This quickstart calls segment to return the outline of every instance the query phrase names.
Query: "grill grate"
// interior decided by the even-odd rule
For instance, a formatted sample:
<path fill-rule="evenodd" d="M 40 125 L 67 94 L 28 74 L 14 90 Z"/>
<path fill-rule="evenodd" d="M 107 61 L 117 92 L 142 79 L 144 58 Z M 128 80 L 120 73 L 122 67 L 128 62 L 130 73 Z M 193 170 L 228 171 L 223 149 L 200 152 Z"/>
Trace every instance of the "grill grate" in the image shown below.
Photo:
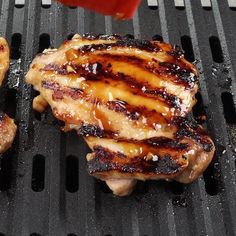
<path fill-rule="evenodd" d="M 9 74 L 0 92 L 0 108 L 16 119 L 19 129 L 14 145 L 1 159 L 0 180 L 0 235 L 20 235 L 24 236 L 61 235 L 73 236 L 86 235 L 142 235 L 236 235 L 236 169 L 236 77 L 236 27 L 236 0 L 167 0 L 144 0 L 133 20 L 125 21 L 118 21 L 81 9 L 65 7 L 51 0 L 1 0 L 0 5 L 0 35 L 6 36 L 11 47 L 11 64 Z M 71 38 L 76 32 L 82 33 L 91 32 L 96 34 L 103 33 L 129 34 L 142 38 L 163 40 L 182 45 L 186 52 L 186 57 L 191 61 L 195 61 L 200 73 L 201 81 L 201 90 L 197 95 L 199 101 L 193 111 L 194 118 L 205 115 L 209 118 L 204 124 L 215 141 L 217 148 L 215 160 L 197 182 L 187 186 L 178 183 L 150 182 L 140 183 L 132 196 L 125 198 L 116 198 L 103 183 L 87 175 L 85 155 L 89 151 L 83 140 L 73 132 L 65 134 L 59 131 L 60 123 L 53 118 L 49 110 L 40 115 L 31 109 L 32 98 L 37 94 L 22 80 L 29 64 L 34 56 L 48 47 L 58 47 L 67 37 Z"/>

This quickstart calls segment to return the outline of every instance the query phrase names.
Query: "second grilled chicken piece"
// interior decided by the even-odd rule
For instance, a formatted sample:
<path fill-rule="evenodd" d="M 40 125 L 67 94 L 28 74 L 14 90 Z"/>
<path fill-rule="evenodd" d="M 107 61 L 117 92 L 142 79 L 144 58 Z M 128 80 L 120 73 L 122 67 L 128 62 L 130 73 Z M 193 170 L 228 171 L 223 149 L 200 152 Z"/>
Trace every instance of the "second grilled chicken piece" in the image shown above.
<path fill-rule="evenodd" d="M 17 127 L 14 123 L 14 120 L 10 118 L 5 114 L 1 112 L 0 113 L 0 154 L 4 153 L 11 145 L 15 137 Z M 5 39 L 0 37 L 0 85 L 1 85 L 5 75 L 9 68 L 9 48 L 7 43 Z"/>
<path fill-rule="evenodd" d="M 65 122 L 64 131 L 76 129 L 79 135 L 83 135 L 86 141 L 93 152 L 87 155 L 89 173 L 94 176 L 106 181 L 115 194 L 122 196 L 130 194 L 135 186 L 137 180 L 160 179 L 175 180 L 185 183 L 192 182 L 204 171 L 212 159 L 214 152 L 214 144 L 201 127 L 193 122 L 186 119 L 186 115 L 190 112 L 195 102 L 195 95 L 198 89 L 198 79 L 195 67 L 184 59 L 183 53 L 179 47 L 173 47 L 169 44 L 156 41 L 137 40 L 113 36 L 102 35 L 95 37 L 89 35 L 82 37 L 77 35 L 71 40 L 66 42 L 57 50 L 47 50 L 35 58 L 26 77 L 26 81 L 31 84 L 41 93 L 34 99 L 33 106 L 36 110 L 41 111 L 49 104 L 55 116 Z"/>
<path fill-rule="evenodd" d="M 5 75 L 9 68 L 9 48 L 7 42 L 4 38 L 0 37 L 0 87 L 1 85 Z"/>

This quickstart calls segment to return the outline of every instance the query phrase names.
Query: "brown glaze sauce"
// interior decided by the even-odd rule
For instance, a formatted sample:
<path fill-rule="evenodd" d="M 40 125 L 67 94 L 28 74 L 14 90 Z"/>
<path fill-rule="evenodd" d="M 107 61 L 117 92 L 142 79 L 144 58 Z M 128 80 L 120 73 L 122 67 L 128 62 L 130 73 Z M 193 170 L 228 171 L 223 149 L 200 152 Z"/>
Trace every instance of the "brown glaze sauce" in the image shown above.
<path fill-rule="evenodd" d="M 48 89 L 53 90 L 53 96 L 52 94 L 54 100 L 60 100 L 64 98 L 64 96 L 68 96 L 75 100 L 79 99 L 83 99 L 94 104 L 91 114 L 95 120 L 99 121 L 100 120 L 102 124 L 110 129 L 111 125 L 109 121 L 109 117 L 105 114 L 99 110 L 99 105 L 105 105 L 108 109 L 113 110 L 117 112 L 122 113 L 127 116 L 131 120 L 138 120 L 143 117 L 146 120 L 143 123 L 144 126 L 149 126 L 153 128 L 158 128 L 154 126 L 157 124 L 167 124 L 169 119 L 166 115 L 165 117 L 153 110 L 149 110 L 145 107 L 138 107 L 130 105 L 126 102 L 118 100 L 109 101 L 104 103 L 98 99 L 94 99 L 90 96 L 86 95 L 83 90 L 66 87 L 60 87 L 60 84 L 53 81 L 46 80 L 48 81 L 42 81 L 42 87 Z"/>
<path fill-rule="evenodd" d="M 195 82 L 199 80 L 196 75 L 196 70 L 192 64 L 187 64 L 183 61 L 176 58 L 172 56 L 169 56 L 166 62 L 159 62 L 154 57 L 152 61 L 145 60 L 135 55 L 115 55 L 116 51 L 111 51 L 112 48 L 100 48 L 100 50 L 91 48 L 93 49 L 85 52 L 81 51 L 83 47 L 77 50 L 70 49 L 67 57 L 68 61 L 77 59 L 80 61 L 79 55 L 83 56 L 85 55 L 89 56 L 87 57 L 88 63 L 92 63 L 99 62 L 102 64 L 114 61 L 125 62 L 143 69 L 144 70 L 156 75 L 160 77 L 164 80 L 170 80 L 178 85 L 183 86 L 189 89 L 193 88 Z M 99 44 L 93 44 L 97 47 Z M 109 44 L 101 44 L 101 45 L 105 45 L 104 46 Z M 94 53 L 97 50 L 99 52 Z M 92 46 L 90 45 L 84 45 L 87 46 Z"/>
<path fill-rule="evenodd" d="M 73 68 L 74 72 L 69 72 L 65 73 L 67 65 L 64 65 L 60 68 L 56 68 L 58 67 L 52 65 L 48 66 L 43 70 L 48 71 L 55 71 L 59 74 L 70 76 L 70 78 L 76 77 L 78 76 L 85 77 L 87 81 L 91 80 L 92 81 L 102 81 L 107 83 L 111 83 L 114 81 L 121 83 L 126 86 L 129 86 L 129 90 L 134 94 L 141 96 L 148 97 L 155 99 L 157 99 L 162 102 L 173 108 L 180 109 L 181 105 L 181 100 L 176 96 L 172 95 L 167 92 L 162 88 L 152 88 L 149 84 L 136 81 L 136 79 L 122 73 L 114 74 L 111 69 L 112 63 L 102 63 L 106 65 L 104 66 L 99 62 L 94 63 L 89 63 L 85 65 L 71 64 L 70 66 Z"/>
<path fill-rule="evenodd" d="M 88 170 L 90 174 L 95 174 L 96 172 L 119 171 L 126 173 L 142 173 L 151 175 L 156 174 L 154 175 L 161 174 L 172 175 L 179 172 L 187 166 L 187 162 L 183 161 L 179 162 L 171 157 L 171 156 L 167 154 L 159 157 L 153 161 L 149 160 L 145 160 L 144 158 L 139 156 L 135 158 L 130 159 L 124 158 L 100 146 L 94 147 L 95 157 L 88 162 Z"/>
<path fill-rule="evenodd" d="M 105 114 L 103 113 L 105 112 L 100 111 L 98 107 L 96 105 L 92 108 L 94 109 L 90 112 L 92 112 L 93 116 L 98 123 L 100 126 L 101 124 L 101 129 L 104 130 L 113 130 L 113 128 L 111 122 L 109 121 L 109 117 Z"/>

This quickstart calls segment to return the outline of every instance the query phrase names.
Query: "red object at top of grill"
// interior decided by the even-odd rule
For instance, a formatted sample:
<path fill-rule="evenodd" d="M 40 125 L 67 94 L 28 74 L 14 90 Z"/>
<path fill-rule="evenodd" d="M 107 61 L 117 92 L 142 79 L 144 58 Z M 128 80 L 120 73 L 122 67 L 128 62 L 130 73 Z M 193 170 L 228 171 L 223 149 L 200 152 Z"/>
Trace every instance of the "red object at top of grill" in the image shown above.
<path fill-rule="evenodd" d="M 95 11 L 96 11 L 105 15 L 111 15 L 117 18 L 122 19 L 127 19 L 132 18 L 137 8 L 141 1 L 142 0 L 108 0 L 110 1 L 102 0 L 57 0 L 67 5 L 72 6 L 77 6 L 89 9 Z"/>

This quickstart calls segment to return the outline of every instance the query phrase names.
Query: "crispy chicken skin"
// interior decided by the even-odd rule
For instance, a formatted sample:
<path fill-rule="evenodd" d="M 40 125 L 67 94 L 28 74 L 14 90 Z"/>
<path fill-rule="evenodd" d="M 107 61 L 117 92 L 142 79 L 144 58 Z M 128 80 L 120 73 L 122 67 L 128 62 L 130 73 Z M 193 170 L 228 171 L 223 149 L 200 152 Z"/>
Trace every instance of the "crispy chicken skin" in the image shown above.
<path fill-rule="evenodd" d="M 13 119 L 9 118 L 5 113 L 0 112 L 0 154 L 4 153 L 7 149 L 9 149 L 15 137 L 16 131 L 16 126 L 14 123 Z M 9 48 L 7 43 L 5 39 L 0 37 L 0 85 L 1 85 L 5 75 L 9 68 Z"/>
<path fill-rule="evenodd" d="M 162 42 L 156 41 L 136 40 L 113 35 L 106 35 L 94 36 L 88 35 L 82 36 L 76 35 L 73 39 L 65 42 L 59 49 L 47 50 L 34 59 L 26 76 L 27 83 L 32 84 L 41 94 L 33 101 L 33 108 L 41 112 L 49 103 L 55 116 L 65 122 L 64 131 L 74 129 L 84 137 L 92 152 L 87 155 L 88 165 L 88 170 L 90 174 L 107 182 L 108 186 L 112 189 L 114 194 L 122 196 L 130 194 L 134 188 L 137 180 L 162 179 L 179 181 L 185 183 L 189 183 L 195 180 L 206 168 L 211 161 L 215 150 L 213 142 L 205 132 L 202 127 L 186 117 L 195 103 L 195 95 L 198 89 L 198 75 L 195 67 L 184 59 L 182 50 L 178 47 Z"/>

